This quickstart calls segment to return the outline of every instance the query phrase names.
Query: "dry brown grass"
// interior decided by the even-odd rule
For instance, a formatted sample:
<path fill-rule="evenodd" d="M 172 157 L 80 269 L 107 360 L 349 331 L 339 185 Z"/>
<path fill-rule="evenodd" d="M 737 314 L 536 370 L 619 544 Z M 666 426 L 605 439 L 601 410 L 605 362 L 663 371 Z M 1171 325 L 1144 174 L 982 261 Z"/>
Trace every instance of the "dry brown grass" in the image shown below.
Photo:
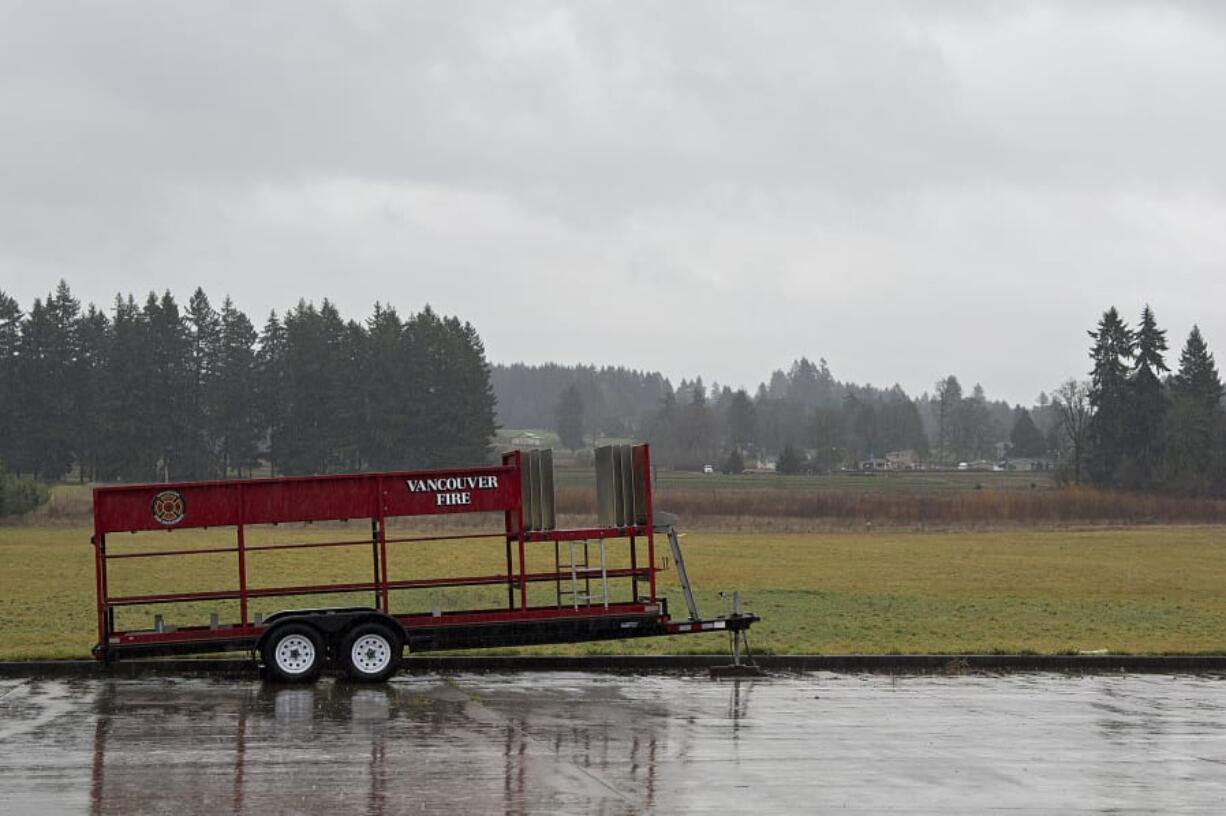
<path fill-rule="evenodd" d="M 676 513 L 688 522 L 716 518 L 728 519 L 821 520 L 836 522 L 833 526 L 860 526 L 866 523 L 893 526 L 1064 526 L 1084 524 L 1226 524 L 1226 501 L 1125 493 L 1081 487 L 1052 490 L 1032 490 L 936 492 L 882 492 L 732 489 L 710 490 L 660 490 L 656 496 L 656 507 Z M 583 488 L 563 488 L 558 495 L 559 512 L 578 515 L 594 513 L 594 491 Z"/>

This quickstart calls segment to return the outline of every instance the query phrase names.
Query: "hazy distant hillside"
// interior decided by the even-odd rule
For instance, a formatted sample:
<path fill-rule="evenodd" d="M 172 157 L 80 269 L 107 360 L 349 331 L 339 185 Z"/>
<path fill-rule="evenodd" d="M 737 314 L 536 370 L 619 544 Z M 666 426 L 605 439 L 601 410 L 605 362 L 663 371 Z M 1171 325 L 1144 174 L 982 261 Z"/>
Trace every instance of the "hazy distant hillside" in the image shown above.
<path fill-rule="evenodd" d="M 505 428 L 535 428 L 562 431 L 559 421 L 563 393 L 573 385 L 580 396 L 573 421 L 588 436 L 632 436 L 654 442 L 658 461 L 666 465 L 691 468 L 726 460 L 735 449 L 750 457 L 775 457 L 789 447 L 798 450 L 804 468 L 828 469 L 906 449 L 944 461 L 998 457 L 998 443 L 1008 441 L 1020 412 L 1002 402 L 991 402 L 977 385 L 965 397 L 956 378 L 949 377 L 937 384 L 945 396 L 940 399 L 925 394 L 913 399 L 899 387 L 881 388 L 836 380 L 823 359 L 814 362 L 802 357 L 785 370 L 776 370 L 752 391 L 704 384 L 701 377 L 672 384 L 659 373 L 611 367 L 518 364 L 493 366 L 491 376 L 499 425 Z M 1051 428 L 1050 412 L 1039 410 L 1034 417 L 1044 436 Z"/>
<path fill-rule="evenodd" d="M 493 365 L 490 379 L 497 399 L 496 412 L 499 425 L 506 428 L 555 428 L 555 407 L 563 391 L 574 382 L 582 395 L 585 427 L 588 431 L 617 436 L 632 432 L 647 412 L 654 411 L 670 387 L 664 377 L 657 372 L 642 372 L 620 367 L 566 366 L 550 363 L 537 366 L 518 363 L 510 365 Z"/>

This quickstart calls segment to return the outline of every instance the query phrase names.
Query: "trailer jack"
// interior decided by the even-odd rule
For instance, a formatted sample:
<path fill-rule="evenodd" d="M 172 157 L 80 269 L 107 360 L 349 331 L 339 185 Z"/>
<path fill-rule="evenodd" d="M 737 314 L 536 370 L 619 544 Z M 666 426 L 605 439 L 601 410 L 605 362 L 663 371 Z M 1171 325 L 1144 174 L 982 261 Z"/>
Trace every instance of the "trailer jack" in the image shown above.
<path fill-rule="evenodd" d="M 712 679 L 765 677 L 766 673 L 753 661 L 746 628 L 738 627 L 731 627 L 729 632 L 733 663 L 729 665 L 713 666 L 709 667 L 709 674 Z M 741 611 L 739 593 L 735 591 L 731 594 L 733 610 L 730 619 L 736 621 L 744 617 Z"/>
<path fill-rule="evenodd" d="M 766 675 L 752 660 L 746 627 L 738 624 L 751 622 L 749 618 L 756 620 L 756 616 L 742 614 L 739 592 L 733 591 L 732 596 L 732 614 L 726 621 L 729 634 L 733 664 L 709 667 L 711 678 L 732 677 L 758 677 Z M 672 557 L 691 621 L 702 621 L 694 596 L 680 545 L 676 526 L 678 519 L 676 515 L 658 510 L 654 518 L 654 528 L 656 532 L 664 532 L 668 540 Z"/>

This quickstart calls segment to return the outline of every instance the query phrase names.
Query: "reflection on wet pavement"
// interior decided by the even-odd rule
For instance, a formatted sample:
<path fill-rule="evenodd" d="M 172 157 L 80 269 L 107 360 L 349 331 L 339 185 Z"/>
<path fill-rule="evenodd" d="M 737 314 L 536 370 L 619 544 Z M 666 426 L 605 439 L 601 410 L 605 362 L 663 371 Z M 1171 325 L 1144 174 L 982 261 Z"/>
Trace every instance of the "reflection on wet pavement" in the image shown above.
<path fill-rule="evenodd" d="M 0 813 L 351 813 L 462 812 L 471 813 L 812 812 L 826 809 L 979 812 L 991 810 L 1221 812 L 1226 804 L 1226 683 L 1210 678 L 1012 676 L 899 678 L 819 674 L 721 684 L 697 677 L 530 674 L 400 677 L 384 687 L 325 682 L 310 688 L 195 679 L 0 681 Z"/>

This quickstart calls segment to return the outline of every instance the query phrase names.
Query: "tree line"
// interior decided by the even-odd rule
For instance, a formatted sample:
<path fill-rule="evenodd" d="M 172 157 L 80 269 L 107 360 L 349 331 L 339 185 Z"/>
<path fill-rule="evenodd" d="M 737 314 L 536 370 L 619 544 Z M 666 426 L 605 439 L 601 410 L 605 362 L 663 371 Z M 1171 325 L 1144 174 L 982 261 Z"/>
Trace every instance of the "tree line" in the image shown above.
<path fill-rule="evenodd" d="M 1089 381 L 1070 380 L 1059 389 L 1054 403 L 1060 414 L 1066 464 L 1073 481 L 1088 481 L 1098 486 L 1189 495 L 1226 495 L 1226 413 L 1223 409 L 1223 387 L 1214 358 L 1197 325 L 1192 328 L 1181 350 L 1177 369 L 1172 372 L 1166 360 L 1166 331 L 1159 328 L 1151 307 L 1144 306 L 1137 328 L 1130 327 L 1114 306 L 1105 311 L 1096 327 L 1090 331 L 1092 368 Z"/>
<path fill-rule="evenodd" d="M 378 303 L 365 321 L 345 320 L 327 298 L 318 306 L 303 300 L 280 316 L 274 311 L 259 329 L 227 296 L 217 309 L 199 287 L 182 308 L 171 293 L 149 294 L 141 305 L 130 295 L 116 297 L 109 314 L 91 303 L 83 309 L 64 281 L 24 312 L 13 298 L 0 291 L 0 459 L 10 471 L 53 482 L 74 474 L 80 481 L 151 481 L 245 477 L 260 469 L 276 475 L 477 464 L 488 460 L 495 428 L 493 392 L 483 344 L 472 325 L 428 308 L 402 319 L 395 309 Z"/>
<path fill-rule="evenodd" d="M 967 395 L 953 374 L 937 382 L 934 393 L 911 399 L 898 384 L 885 389 L 836 380 L 824 359 L 814 362 L 802 356 L 786 370 L 777 370 L 753 392 L 714 384 L 708 388 L 700 377 L 681 381 L 676 388 L 662 376 L 616 369 L 617 377 L 638 377 L 634 406 L 614 423 L 606 422 L 605 375 L 613 369 L 518 366 L 495 378 L 501 418 L 503 387 L 531 390 L 539 406 L 535 413 L 518 416 L 524 427 L 554 427 L 564 446 L 574 449 L 584 446 L 586 436 L 637 435 L 653 442 L 655 460 L 666 466 L 693 469 L 709 463 L 730 471 L 773 459 L 784 472 L 824 472 L 882 458 L 889 452 L 909 451 L 916 461 L 948 465 L 968 460 L 998 459 L 1001 455 L 1039 457 L 1047 455 L 1054 444 L 1057 419 L 1048 396 L 1042 394 L 1033 411 L 990 400 L 978 384 Z M 542 408 L 552 400 L 552 414 Z"/>

